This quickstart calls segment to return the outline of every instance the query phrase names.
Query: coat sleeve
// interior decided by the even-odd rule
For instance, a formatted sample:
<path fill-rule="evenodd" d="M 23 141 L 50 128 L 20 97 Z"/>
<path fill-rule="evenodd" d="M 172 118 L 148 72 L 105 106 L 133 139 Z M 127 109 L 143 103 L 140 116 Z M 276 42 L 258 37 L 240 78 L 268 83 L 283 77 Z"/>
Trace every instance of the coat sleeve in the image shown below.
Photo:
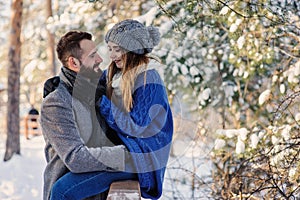
<path fill-rule="evenodd" d="M 135 87 L 133 93 L 133 107 L 129 113 L 121 109 L 105 96 L 103 96 L 99 106 L 100 108 L 100 112 L 104 117 L 111 128 L 112 128 L 118 132 L 126 135 L 129 137 L 138 137 L 145 138 L 150 137 L 160 132 L 161 130 L 167 122 L 167 114 L 169 110 L 169 105 L 167 95 L 162 81 L 158 73 L 154 70 L 147 71 L 146 79 L 144 79 L 144 73 L 140 74 L 137 78 L 135 83 Z"/>
<path fill-rule="evenodd" d="M 88 148 L 80 137 L 73 114 L 72 107 L 72 97 L 69 99 L 62 95 L 54 94 L 52 93 L 46 98 L 44 100 L 41 111 L 41 122 L 43 134 L 45 138 L 46 143 L 50 144 L 54 150 L 70 171 L 76 173 L 107 170 L 107 171 L 122 170 L 124 169 L 124 146 L 106 147 Z M 51 159 L 50 157 L 45 159 Z"/>

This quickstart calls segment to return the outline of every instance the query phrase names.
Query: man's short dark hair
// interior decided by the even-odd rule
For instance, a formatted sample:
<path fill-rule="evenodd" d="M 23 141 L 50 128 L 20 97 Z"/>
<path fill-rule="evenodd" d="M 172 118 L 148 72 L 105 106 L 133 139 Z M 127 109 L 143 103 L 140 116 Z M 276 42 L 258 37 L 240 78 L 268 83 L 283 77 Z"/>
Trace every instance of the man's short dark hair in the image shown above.
<path fill-rule="evenodd" d="M 69 31 L 60 39 L 57 45 L 56 52 L 57 50 L 58 57 L 62 64 L 67 67 L 67 61 L 70 56 L 80 59 L 82 55 L 82 50 L 80 47 L 80 41 L 84 39 L 91 40 L 92 40 L 92 36 L 91 34 L 87 32 L 77 31 Z"/>

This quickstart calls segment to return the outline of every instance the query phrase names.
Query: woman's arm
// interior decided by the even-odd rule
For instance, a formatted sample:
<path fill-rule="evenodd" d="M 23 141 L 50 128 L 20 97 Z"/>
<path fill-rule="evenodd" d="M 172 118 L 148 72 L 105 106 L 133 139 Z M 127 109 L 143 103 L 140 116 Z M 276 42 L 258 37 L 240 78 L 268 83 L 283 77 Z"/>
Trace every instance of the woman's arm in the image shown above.
<path fill-rule="evenodd" d="M 105 96 L 103 96 L 100 105 L 100 112 L 104 117 L 111 128 L 112 128 L 118 132 L 134 137 L 144 137 L 142 138 L 150 137 L 160 132 L 163 126 L 165 125 L 168 111 L 170 109 L 166 92 L 162 81 L 159 75 L 156 70 L 148 70 L 146 77 L 146 85 L 144 78 L 144 73 L 140 74 L 137 78 L 135 84 L 135 89 L 133 93 L 133 106 L 132 110 L 128 113 L 123 110 L 119 108 L 111 101 Z"/>

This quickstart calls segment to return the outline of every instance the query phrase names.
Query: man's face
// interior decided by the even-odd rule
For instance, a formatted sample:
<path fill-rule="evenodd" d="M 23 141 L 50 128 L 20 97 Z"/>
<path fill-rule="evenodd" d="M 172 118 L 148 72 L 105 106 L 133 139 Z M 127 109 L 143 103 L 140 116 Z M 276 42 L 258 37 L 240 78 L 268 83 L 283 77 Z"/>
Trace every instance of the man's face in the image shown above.
<path fill-rule="evenodd" d="M 80 61 L 81 61 L 81 65 L 80 72 L 85 73 L 85 72 L 90 73 L 92 74 L 90 75 L 101 73 L 101 69 L 99 67 L 100 63 L 104 61 L 103 60 L 97 52 L 97 50 L 96 46 L 94 42 L 90 40 L 85 39 L 80 42 L 80 46 L 83 52 Z"/>

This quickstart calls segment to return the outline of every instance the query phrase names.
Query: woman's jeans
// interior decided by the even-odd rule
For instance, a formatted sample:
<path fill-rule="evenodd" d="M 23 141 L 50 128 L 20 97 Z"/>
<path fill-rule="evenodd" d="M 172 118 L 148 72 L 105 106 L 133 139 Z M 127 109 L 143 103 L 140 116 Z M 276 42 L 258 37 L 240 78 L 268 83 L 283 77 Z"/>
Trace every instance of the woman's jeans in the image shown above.
<path fill-rule="evenodd" d="M 56 181 L 52 188 L 50 199 L 53 200 L 80 200 L 106 191 L 109 189 L 110 185 L 113 181 L 128 180 L 137 180 L 137 175 L 133 173 L 119 172 L 111 172 L 99 171 L 101 172 L 78 173 L 74 173 L 70 172 L 66 174 Z"/>

